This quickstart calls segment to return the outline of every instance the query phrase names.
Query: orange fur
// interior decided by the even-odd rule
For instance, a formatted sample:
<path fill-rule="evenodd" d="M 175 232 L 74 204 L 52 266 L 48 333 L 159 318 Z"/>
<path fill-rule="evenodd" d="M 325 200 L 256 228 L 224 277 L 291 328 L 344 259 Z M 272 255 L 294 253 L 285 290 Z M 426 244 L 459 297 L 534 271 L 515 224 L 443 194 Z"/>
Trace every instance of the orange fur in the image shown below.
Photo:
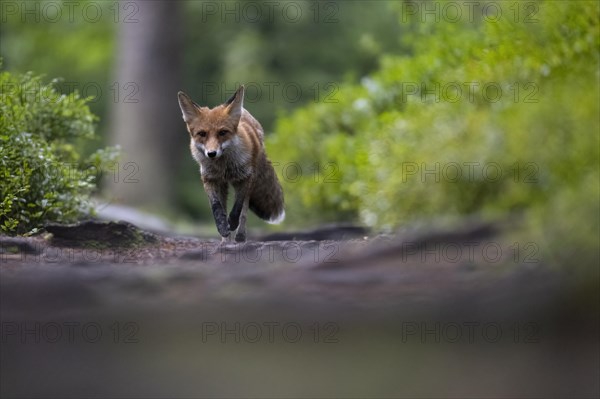
<path fill-rule="evenodd" d="M 264 147 L 264 133 L 261 125 L 250 113 L 243 108 L 244 86 L 241 86 L 227 102 L 211 109 L 197 105 L 183 92 L 178 93 L 179 104 L 190 136 L 190 149 L 193 157 L 199 163 L 202 180 L 210 202 L 218 231 L 224 239 L 229 238 L 231 232 L 235 231 L 235 241 L 245 241 L 246 235 L 245 227 L 247 208 L 251 209 L 259 217 L 272 223 L 279 223 L 285 218 L 283 191 L 272 166 L 266 155 Z M 233 186 L 236 192 L 234 205 L 227 219 L 226 215 L 227 194 L 229 185 Z"/>

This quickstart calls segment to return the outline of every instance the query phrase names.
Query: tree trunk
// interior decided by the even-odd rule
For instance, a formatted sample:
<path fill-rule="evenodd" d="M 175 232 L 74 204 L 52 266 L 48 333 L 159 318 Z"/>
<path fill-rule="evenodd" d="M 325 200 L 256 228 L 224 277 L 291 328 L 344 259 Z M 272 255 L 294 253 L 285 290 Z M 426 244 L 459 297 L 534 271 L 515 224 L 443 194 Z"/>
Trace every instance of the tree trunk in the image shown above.
<path fill-rule="evenodd" d="M 118 57 L 116 67 L 116 79 L 110 125 L 110 136 L 112 144 L 122 146 L 122 156 L 113 173 L 107 176 L 111 202 L 154 209 L 163 209 L 171 204 L 175 193 L 174 183 L 177 171 L 180 149 L 186 145 L 185 130 L 177 103 L 177 91 L 181 89 L 180 78 L 182 51 L 182 19 L 180 13 L 181 2 L 157 1 L 137 1 L 118 4 L 121 8 L 118 42 Z"/>

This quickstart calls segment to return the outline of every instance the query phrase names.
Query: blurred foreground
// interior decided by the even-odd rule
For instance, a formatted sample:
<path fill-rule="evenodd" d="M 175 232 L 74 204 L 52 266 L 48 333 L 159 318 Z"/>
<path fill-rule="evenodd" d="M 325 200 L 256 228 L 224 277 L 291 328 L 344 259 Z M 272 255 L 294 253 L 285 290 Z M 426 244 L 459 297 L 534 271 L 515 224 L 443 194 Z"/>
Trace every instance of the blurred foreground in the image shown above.
<path fill-rule="evenodd" d="M 519 240 L 512 226 L 471 222 L 450 229 L 407 229 L 395 235 L 356 237 L 346 229 L 337 240 L 312 240 L 303 234 L 304 241 L 251 241 L 242 245 L 219 246 L 217 241 L 186 237 L 167 237 L 145 233 L 125 224 L 92 224 L 89 229 L 54 228 L 54 238 L 1 238 L 1 397 L 395 397 L 598 397 L 598 276 L 571 276 L 549 265 L 546 249 Z M 114 240 L 118 235 L 123 242 L 138 241 L 127 249 Z M 93 241 L 89 231 L 103 232 Z"/>

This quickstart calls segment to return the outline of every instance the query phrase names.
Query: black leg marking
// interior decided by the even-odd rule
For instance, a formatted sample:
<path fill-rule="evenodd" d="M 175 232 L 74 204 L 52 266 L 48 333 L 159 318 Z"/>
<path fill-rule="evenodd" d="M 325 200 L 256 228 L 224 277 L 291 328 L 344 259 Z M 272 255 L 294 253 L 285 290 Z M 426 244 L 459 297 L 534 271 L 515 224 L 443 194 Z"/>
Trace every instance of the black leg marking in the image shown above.
<path fill-rule="evenodd" d="M 227 222 L 226 214 L 220 202 L 216 201 L 212 203 L 212 210 L 215 221 L 219 234 L 223 237 L 229 237 L 230 233 Z"/>

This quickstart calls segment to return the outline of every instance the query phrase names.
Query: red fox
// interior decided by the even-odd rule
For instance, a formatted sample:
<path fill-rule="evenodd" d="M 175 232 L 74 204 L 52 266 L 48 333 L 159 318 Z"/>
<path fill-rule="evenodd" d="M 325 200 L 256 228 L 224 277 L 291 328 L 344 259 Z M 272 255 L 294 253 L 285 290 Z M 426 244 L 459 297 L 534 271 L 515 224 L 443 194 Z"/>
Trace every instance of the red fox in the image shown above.
<path fill-rule="evenodd" d="M 249 207 L 258 217 L 270 223 L 279 224 L 285 217 L 283 191 L 272 165 L 267 158 L 263 141 L 264 132 L 262 126 L 248 111 L 243 108 L 244 87 L 242 84 L 232 97 L 223 104 L 213 108 L 201 107 L 182 91 L 178 92 L 178 99 L 184 120 L 191 138 L 190 147 L 192 155 L 199 164 L 202 181 L 210 203 L 217 229 L 222 238 L 222 242 L 231 240 L 231 233 L 235 231 L 235 242 L 242 242 L 246 241 L 246 215 Z M 231 183 L 235 191 L 235 200 L 228 218 L 226 217 L 228 188 Z"/>

